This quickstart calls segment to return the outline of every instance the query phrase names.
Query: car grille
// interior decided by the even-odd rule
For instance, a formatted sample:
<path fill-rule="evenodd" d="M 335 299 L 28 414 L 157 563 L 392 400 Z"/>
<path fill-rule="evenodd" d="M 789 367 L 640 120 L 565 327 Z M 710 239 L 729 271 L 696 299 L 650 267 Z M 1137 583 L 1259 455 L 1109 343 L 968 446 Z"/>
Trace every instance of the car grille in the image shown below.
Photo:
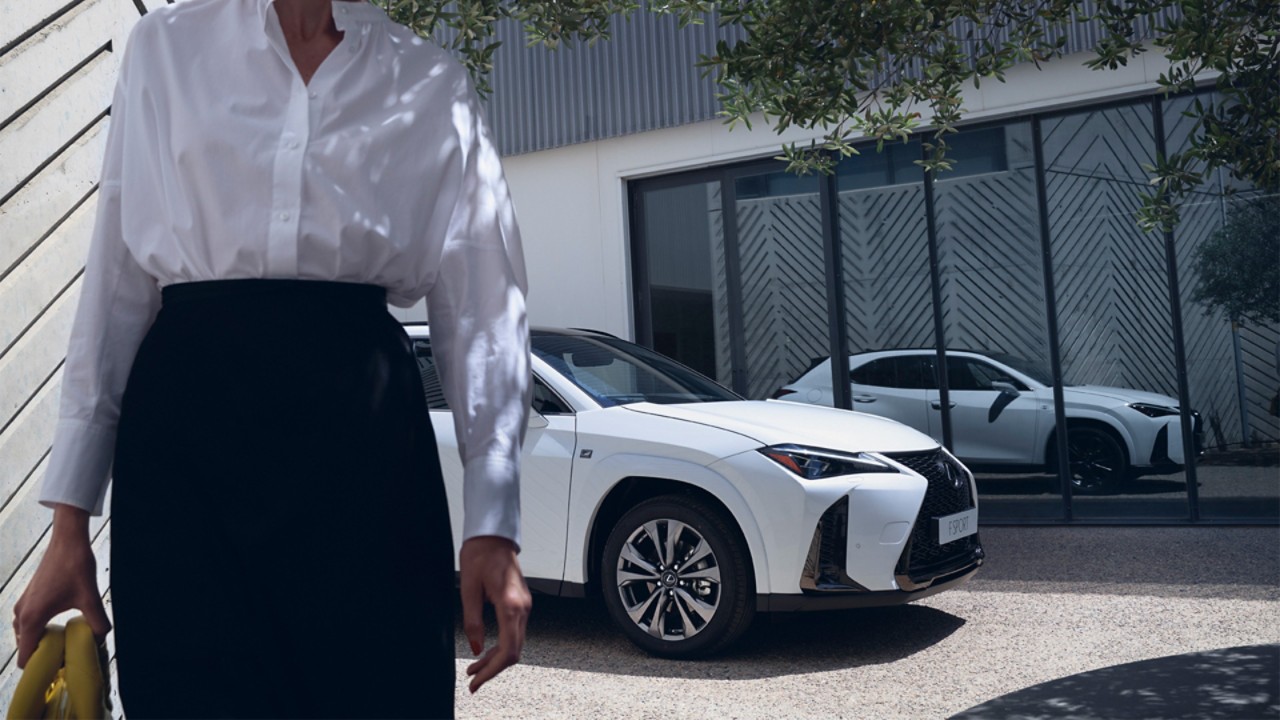
<path fill-rule="evenodd" d="M 897 575 L 909 577 L 913 584 L 925 583 L 968 564 L 979 547 L 976 533 L 939 546 L 933 534 L 933 519 L 968 510 L 976 506 L 967 474 L 940 449 L 919 453 L 886 454 L 886 456 L 920 474 L 927 480 L 928 486 L 907 546 L 899 563 Z M 964 479 L 957 488 L 946 466 L 951 465 L 954 472 L 959 472 Z"/>

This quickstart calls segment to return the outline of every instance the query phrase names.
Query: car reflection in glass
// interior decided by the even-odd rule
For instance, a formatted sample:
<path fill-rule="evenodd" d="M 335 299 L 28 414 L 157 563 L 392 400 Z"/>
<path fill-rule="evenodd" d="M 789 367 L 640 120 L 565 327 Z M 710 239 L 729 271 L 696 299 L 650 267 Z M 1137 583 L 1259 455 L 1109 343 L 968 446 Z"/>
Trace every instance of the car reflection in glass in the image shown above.
<path fill-rule="evenodd" d="M 1046 367 L 1008 354 L 949 350 L 946 357 L 954 454 L 971 468 L 991 472 L 1058 472 L 1052 380 Z M 1105 492 L 1117 490 L 1128 480 L 1142 475 L 1178 473 L 1185 464 L 1178 401 L 1165 395 L 1117 387 L 1066 384 L 1063 388 L 1064 408 L 1068 426 L 1068 454 L 1073 486 L 1080 492 Z M 850 355 L 850 388 L 854 410 L 893 419 L 942 441 L 941 401 L 935 369 L 937 351 L 931 348 L 875 351 Z M 773 395 L 778 400 L 833 406 L 830 359 L 825 359 Z M 1201 424 L 1198 413 L 1193 413 L 1193 432 L 1200 447 Z"/>

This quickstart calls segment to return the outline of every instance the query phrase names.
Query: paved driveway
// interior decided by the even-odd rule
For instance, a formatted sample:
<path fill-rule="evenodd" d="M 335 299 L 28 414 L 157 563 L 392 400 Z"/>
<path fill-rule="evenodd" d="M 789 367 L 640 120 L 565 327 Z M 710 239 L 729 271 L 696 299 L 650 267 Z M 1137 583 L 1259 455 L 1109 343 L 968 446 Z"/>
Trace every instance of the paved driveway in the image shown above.
<path fill-rule="evenodd" d="M 536 597 L 524 662 L 474 696 L 466 695 L 462 659 L 458 663 L 458 718 L 943 718 L 1009 692 L 1087 670 L 1180 653 L 1280 641 L 1280 528 L 1210 528 L 1020 527 L 982 530 L 990 562 L 967 587 L 900 608 L 763 617 L 731 654 L 704 662 L 673 662 L 649 658 L 613 633 L 604 610 L 593 602 Z M 459 632 L 459 658 L 468 656 Z"/>

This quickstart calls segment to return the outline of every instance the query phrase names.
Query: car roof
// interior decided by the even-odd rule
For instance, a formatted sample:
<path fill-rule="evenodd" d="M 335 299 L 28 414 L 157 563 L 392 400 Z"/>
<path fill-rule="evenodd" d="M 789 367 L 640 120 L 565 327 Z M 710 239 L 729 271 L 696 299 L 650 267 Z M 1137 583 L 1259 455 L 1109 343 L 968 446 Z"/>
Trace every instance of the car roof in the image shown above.
<path fill-rule="evenodd" d="M 875 350 L 866 350 L 849 354 L 850 358 L 882 354 L 887 355 L 893 353 L 916 353 L 927 352 L 935 355 L 938 349 L 931 347 L 926 348 L 887 348 Z M 959 353 L 991 357 L 1006 354 L 1002 351 L 956 348 L 946 348 L 946 354 Z"/>
<path fill-rule="evenodd" d="M 615 335 L 602 331 L 585 328 L 559 328 L 540 326 L 534 326 L 529 329 L 532 336 L 604 337 L 618 339 Z M 429 323 L 422 321 L 411 321 L 401 323 L 408 331 L 417 330 L 429 330 Z"/>

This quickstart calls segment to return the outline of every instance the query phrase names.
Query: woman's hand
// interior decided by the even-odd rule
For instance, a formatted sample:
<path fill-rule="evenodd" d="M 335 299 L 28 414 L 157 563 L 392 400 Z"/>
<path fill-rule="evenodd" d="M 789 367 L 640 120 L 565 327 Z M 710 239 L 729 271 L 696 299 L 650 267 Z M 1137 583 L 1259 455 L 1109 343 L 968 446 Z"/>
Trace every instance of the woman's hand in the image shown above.
<path fill-rule="evenodd" d="M 481 657 L 466 668 L 471 679 L 469 690 L 473 693 L 494 676 L 519 661 L 524 642 L 527 622 L 532 602 L 516 557 L 516 547 L 509 539 L 493 536 L 482 536 L 466 540 L 460 552 L 460 578 L 464 628 L 472 653 Z M 494 605 L 499 627 L 498 643 L 483 653 L 485 632 L 483 618 L 483 607 L 486 600 Z"/>
<path fill-rule="evenodd" d="M 57 614 L 72 609 L 81 611 L 97 638 L 103 638 L 111 629 L 96 581 L 96 564 L 88 532 L 89 512 L 72 506 L 60 504 L 55 509 L 51 541 L 34 575 L 15 605 L 13 626 L 18 646 L 17 666 L 22 669 L 35 650 L 48 622 Z"/>

